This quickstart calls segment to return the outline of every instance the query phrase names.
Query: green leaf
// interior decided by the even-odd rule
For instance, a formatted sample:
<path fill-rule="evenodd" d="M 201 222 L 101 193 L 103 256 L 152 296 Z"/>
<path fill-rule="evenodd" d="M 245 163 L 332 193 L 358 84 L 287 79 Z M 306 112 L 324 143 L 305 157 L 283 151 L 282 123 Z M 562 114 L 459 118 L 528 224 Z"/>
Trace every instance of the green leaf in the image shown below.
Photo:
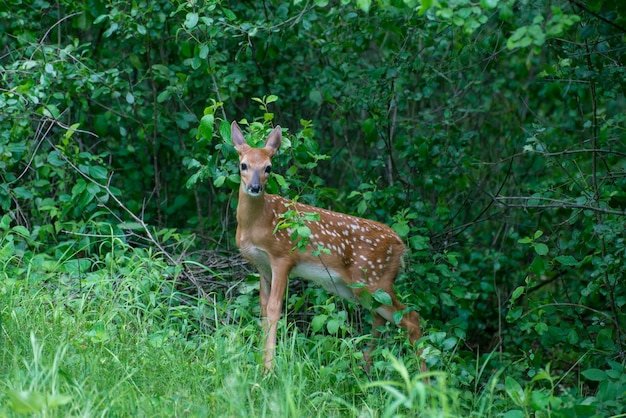
<path fill-rule="evenodd" d="M 187 13 L 184 25 L 187 29 L 193 29 L 197 24 L 199 20 L 199 16 L 198 13 Z"/>
<path fill-rule="evenodd" d="M 224 183 L 226 179 L 227 178 L 223 175 L 222 175 L 215 178 L 213 183 L 215 187 L 221 187 Z"/>
<path fill-rule="evenodd" d="M 453 253 L 447 253 L 446 256 L 451 266 L 456 267 L 458 266 L 458 263 L 457 254 Z"/>
<path fill-rule="evenodd" d="M 101 15 L 99 15 L 94 21 L 93 23 L 96 24 L 98 24 L 104 21 L 105 20 L 107 20 L 109 16 L 105 14 Z"/>
<path fill-rule="evenodd" d="M 368 13 L 371 6 L 371 0 L 356 0 L 356 4 L 360 9 L 366 13 Z"/>
<path fill-rule="evenodd" d="M 368 309 L 372 309 L 373 307 L 373 298 L 371 293 L 366 289 L 364 289 L 359 295 L 359 302 L 364 308 Z"/>
<path fill-rule="evenodd" d="M 522 407 L 525 403 L 525 393 L 520 384 L 514 379 L 510 376 L 507 376 L 505 380 L 505 390 L 508 395 L 516 405 Z"/>
<path fill-rule="evenodd" d="M 199 52 L 198 54 L 199 58 L 203 59 L 203 60 L 207 58 L 209 53 L 209 47 L 207 44 L 203 44 L 200 48 Z"/>
<path fill-rule="evenodd" d="M 293 230 L 297 231 L 297 236 L 303 238 L 303 239 L 307 239 L 311 236 L 311 231 L 309 227 L 305 225 L 294 225 L 295 229 Z"/>
<path fill-rule="evenodd" d="M 406 222 L 397 222 L 392 225 L 392 229 L 402 238 L 407 237 L 410 231 L 410 228 Z"/>
<path fill-rule="evenodd" d="M 222 139 L 226 142 L 231 142 L 231 133 L 230 126 L 227 121 L 222 120 L 220 123 L 219 130 L 220 135 Z"/>
<path fill-rule="evenodd" d="M 165 89 L 157 96 L 157 101 L 158 103 L 162 103 L 169 99 L 169 98 L 171 94 L 169 90 Z"/>
<path fill-rule="evenodd" d="M 545 334 L 548 330 L 548 327 L 546 323 L 542 322 L 538 322 L 535 326 L 534 328 L 536 332 L 540 335 L 541 335 Z"/>
<path fill-rule="evenodd" d="M 277 173 L 272 173 L 272 176 L 276 181 L 280 187 L 285 189 L 288 188 L 288 184 L 284 177 L 284 176 L 281 175 Z"/>
<path fill-rule="evenodd" d="M 592 369 L 588 369 L 581 372 L 582 375 L 587 379 L 592 381 L 596 381 L 600 382 L 606 380 L 607 378 L 606 372 L 602 370 L 593 368 Z"/>
<path fill-rule="evenodd" d="M 457 337 L 451 336 L 450 336 L 443 341 L 442 346 L 443 350 L 448 352 L 452 350 L 457 345 L 458 341 Z"/>
<path fill-rule="evenodd" d="M 100 180 L 106 180 L 107 178 L 107 171 L 104 167 L 98 166 L 90 166 L 89 169 L 89 174 L 93 179 Z"/>
<path fill-rule="evenodd" d="M 61 157 L 59 152 L 55 150 L 51 151 L 48 155 L 47 161 L 52 165 L 58 167 L 64 166 L 66 164 L 65 160 Z"/>
<path fill-rule="evenodd" d="M 573 256 L 559 256 L 555 258 L 556 261 L 565 266 L 575 266 L 579 263 L 578 262 Z"/>
<path fill-rule="evenodd" d="M 81 258 L 79 259 L 74 259 L 66 261 L 63 265 L 65 272 L 70 273 L 77 274 L 75 275 L 84 274 L 88 271 L 92 264 L 91 260 L 86 258 Z"/>
<path fill-rule="evenodd" d="M 523 308 L 520 306 L 516 306 L 508 312 L 506 318 L 507 322 L 512 323 L 521 317 L 522 311 L 523 313 Z"/>
<path fill-rule="evenodd" d="M 535 251 L 538 255 L 543 256 L 547 255 L 549 250 L 547 246 L 548 245 L 546 245 L 542 243 L 534 243 L 532 244 Z"/>
<path fill-rule="evenodd" d="M 76 131 L 80 126 L 80 123 L 74 123 L 76 124 L 72 124 L 66 131 L 64 135 L 65 140 L 69 140 L 71 137 Z"/>
<path fill-rule="evenodd" d="M 511 303 L 512 303 L 516 300 L 523 294 L 525 290 L 525 286 L 518 286 L 514 291 L 510 299 Z"/>
<path fill-rule="evenodd" d="M 541 411 L 549 410 L 549 405 L 551 397 L 547 391 L 539 390 L 533 390 L 531 394 L 531 404 L 534 410 Z"/>
<path fill-rule="evenodd" d="M 377 289 L 372 295 L 374 299 L 375 300 L 383 305 L 388 306 L 392 306 L 392 299 L 390 295 L 388 293 L 381 289 Z"/>
<path fill-rule="evenodd" d="M 28 189 L 20 186 L 13 189 L 13 192 L 17 198 L 28 200 L 33 198 L 34 196 L 31 190 Z"/>
<path fill-rule="evenodd" d="M 420 0 L 420 8 L 419 13 L 420 17 L 422 15 L 429 9 L 433 6 L 436 0 Z"/>
<path fill-rule="evenodd" d="M 228 19 L 232 21 L 236 20 L 237 18 L 234 12 L 229 9 L 225 8 L 222 8 L 222 10 L 224 14 L 227 18 Z"/>
<path fill-rule="evenodd" d="M 205 139 L 210 141 L 213 135 L 214 121 L 214 114 L 207 114 L 202 117 L 200 122 L 199 131 L 200 135 Z"/>
<path fill-rule="evenodd" d="M 26 238 L 30 237 L 30 233 L 26 227 L 19 225 L 17 225 L 10 229 L 14 232 L 21 236 Z"/>
<path fill-rule="evenodd" d="M 118 23 L 114 22 L 112 22 L 110 27 L 103 33 L 103 36 L 106 38 L 110 37 L 112 34 L 116 32 L 119 26 Z"/>
<path fill-rule="evenodd" d="M 313 332 L 315 333 L 320 331 L 325 323 L 328 317 L 328 315 L 324 314 L 320 314 L 315 316 L 314 316 L 311 322 L 311 327 Z"/>
<path fill-rule="evenodd" d="M 360 215 L 364 214 L 367 209 L 367 203 L 365 200 L 361 200 L 358 204 L 357 207 L 357 211 Z"/>
<path fill-rule="evenodd" d="M 532 38 L 528 34 L 528 26 L 524 26 L 516 29 L 516 30 L 508 39 L 506 45 L 509 50 L 517 48 L 529 46 L 532 42 Z"/>
<path fill-rule="evenodd" d="M 123 222 L 125 223 L 121 223 L 117 224 L 117 227 L 123 230 L 143 230 L 144 228 L 140 223 L 134 222 Z"/>
<path fill-rule="evenodd" d="M 0 229 L 5 231 L 10 227 L 11 219 L 8 215 L 3 215 L 1 219 L 0 217 Z"/>
<path fill-rule="evenodd" d="M 419 235 L 412 235 L 409 239 L 409 243 L 412 248 L 417 251 L 426 250 L 429 248 L 428 243 L 430 239 L 431 238 Z"/>
<path fill-rule="evenodd" d="M 403 317 L 403 313 L 400 311 L 395 311 L 392 316 L 393 322 L 396 324 L 400 324 L 401 322 Z"/>
<path fill-rule="evenodd" d="M 495 8 L 498 4 L 500 0 L 481 0 L 481 7 L 485 8 L 486 9 L 491 9 Z"/>
<path fill-rule="evenodd" d="M 356 283 L 348 284 L 347 286 L 348 288 L 355 289 L 361 289 L 366 287 L 364 283 L 358 282 L 354 282 Z"/>
<path fill-rule="evenodd" d="M 337 334 L 338 331 L 340 326 L 340 322 L 336 319 L 332 319 L 327 322 L 327 329 L 330 334 Z"/>

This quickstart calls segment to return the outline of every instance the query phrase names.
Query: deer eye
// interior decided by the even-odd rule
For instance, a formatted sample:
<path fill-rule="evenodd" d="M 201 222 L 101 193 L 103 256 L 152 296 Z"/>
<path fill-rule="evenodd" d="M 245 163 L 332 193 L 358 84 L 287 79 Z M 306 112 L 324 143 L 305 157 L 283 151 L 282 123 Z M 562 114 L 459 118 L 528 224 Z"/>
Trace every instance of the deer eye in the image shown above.
<path fill-rule="evenodd" d="M 265 173 L 269 173 L 268 174 L 272 171 L 272 167 L 268 165 L 267 167 L 266 165 L 265 172 Z"/>
<path fill-rule="evenodd" d="M 245 163 L 241 163 L 241 169 L 242 171 L 246 171 L 247 169 L 247 164 Z"/>

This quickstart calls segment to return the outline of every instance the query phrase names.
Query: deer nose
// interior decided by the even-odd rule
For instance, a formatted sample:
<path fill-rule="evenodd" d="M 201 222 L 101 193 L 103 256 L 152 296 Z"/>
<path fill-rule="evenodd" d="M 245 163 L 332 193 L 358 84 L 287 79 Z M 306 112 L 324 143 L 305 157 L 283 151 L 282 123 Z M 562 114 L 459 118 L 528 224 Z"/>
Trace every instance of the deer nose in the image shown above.
<path fill-rule="evenodd" d="M 250 193 L 255 195 L 260 193 L 261 191 L 261 186 L 258 184 L 253 184 L 248 187 L 248 190 Z"/>

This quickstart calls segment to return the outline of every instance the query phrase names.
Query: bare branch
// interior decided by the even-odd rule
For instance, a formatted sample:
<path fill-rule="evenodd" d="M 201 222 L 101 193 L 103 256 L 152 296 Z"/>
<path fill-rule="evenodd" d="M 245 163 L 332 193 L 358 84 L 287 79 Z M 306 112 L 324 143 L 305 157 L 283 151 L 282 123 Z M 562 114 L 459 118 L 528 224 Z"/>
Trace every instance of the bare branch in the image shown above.
<path fill-rule="evenodd" d="M 528 209 L 545 208 L 574 209 L 588 210 L 601 213 L 622 216 L 626 216 L 626 211 L 621 211 L 599 207 L 590 206 L 569 201 L 542 197 L 516 196 L 491 196 L 498 203 L 506 207 L 519 207 Z M 527 203 L 531 200 L 549 202 L 544 204 L 533 204 Z M 510 201 L 517 202 L 523 202 L 521 203 L 513 203 Z"/>

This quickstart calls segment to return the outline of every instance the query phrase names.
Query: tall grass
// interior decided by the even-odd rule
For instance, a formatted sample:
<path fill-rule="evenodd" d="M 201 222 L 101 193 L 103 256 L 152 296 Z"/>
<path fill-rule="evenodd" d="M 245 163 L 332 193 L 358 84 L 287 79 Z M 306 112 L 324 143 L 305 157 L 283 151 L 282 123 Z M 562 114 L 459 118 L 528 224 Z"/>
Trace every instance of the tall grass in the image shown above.
<path fill-rule="evenodd" d="M 426 384 L 419 372 L 419 361 L 411 355 L 403 361 L 388 353 L 378 356 L 369 376 L 362 370 L 359 354 L 361 339 L 339 338 L 322 335 L 307 337 L 287 320 L 281 321 L 281 336 L 274 373 L 265 374 L 259 350 L 260 331 L 256 321 L 231 322 L 216 320 L 233 311 L 227 300 L 216 305 L 176 291 L 177 270 L 166 264 L 159 256 L 137 249 L 118 247 L 101 260 L 76 260 L 66 263 L 41 260 L 37 257 L 5 260 L 0 271 L 0 417 L 25 414 L 44 417 L 93 416 L 173 417 L 178 416 L 262 417 L 344 417 L 438 416 L 442 417 L 490 416 L 496 384 L 472 392 L 450 383 L 449 374 L 440 372 L 431 374 L 431 384 Z"/>

